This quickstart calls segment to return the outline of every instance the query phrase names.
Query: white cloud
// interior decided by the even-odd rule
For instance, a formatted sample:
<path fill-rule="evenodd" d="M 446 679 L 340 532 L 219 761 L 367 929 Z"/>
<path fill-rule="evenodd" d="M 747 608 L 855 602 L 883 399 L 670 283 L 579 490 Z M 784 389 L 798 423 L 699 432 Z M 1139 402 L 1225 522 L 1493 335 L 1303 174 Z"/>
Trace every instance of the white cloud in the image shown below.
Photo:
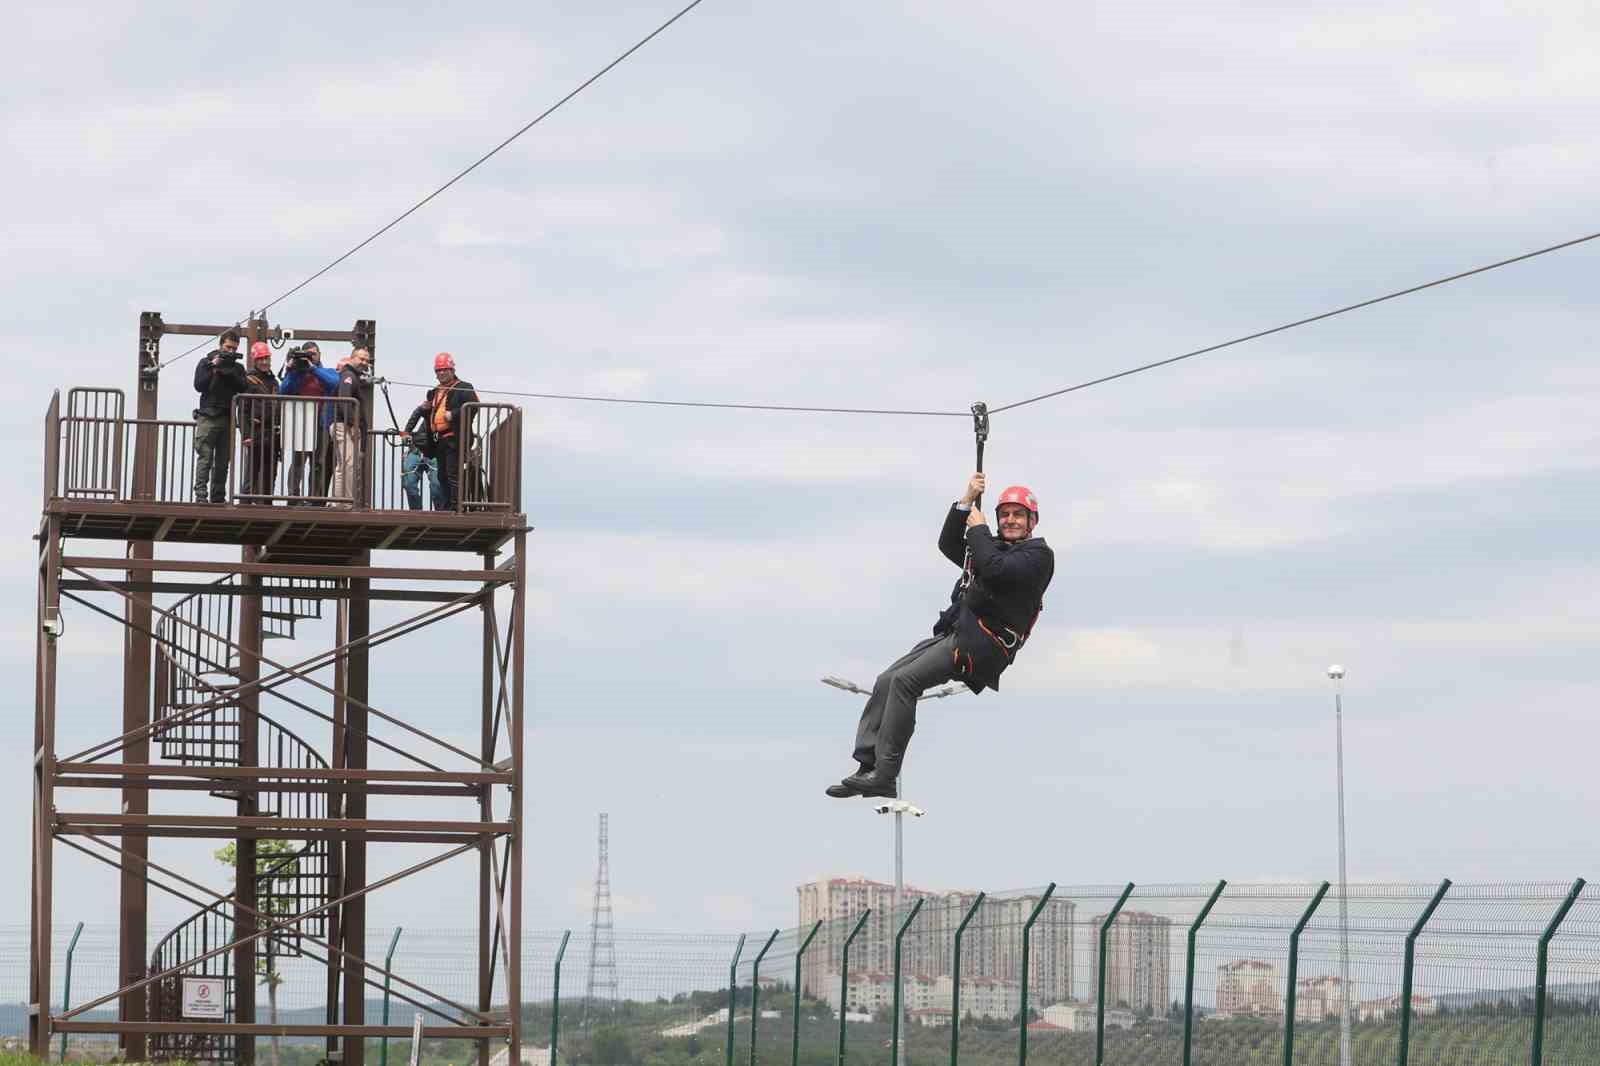
<path fill-rule="evenodd" d="M 1566 2 L 1529 12 L 1369 4 L 1341 7 L 952 5 L 703 8 L 429 206 L 272 313 L 294 327 L 379 318 L 384 373 L 424 381 L 432 352 L 451 349 L 480 386 L 651 398 L 959 409 L 1031 395 L 1560 238 L 1591 194 L 1597 85 L 1593 7 Z M 1318 797 L 1322 735 L 1264 709 L 1322 699 L 1326 662 L 1345 658 L 1366 711 L 1354 807 L 1374 869 L 1432 877 L 1394 808 L 1425 818 L 1442 795 L 1458 807 L 1433 828 L 1437 847 L 1505 878 L 1567 860 L 1571 836 L 1546 817 L 1554 799 L 1582 806 L 1594 692 L 1585 677 L 1595 578 L 1581 548 L 1595 517 L 1591 251 L 1580 249 L 995 418 L 988 469 L 1038 489 L 1062 566 L 1037 637 L 999 695 L 943 701 L 925 715 L 910 773 L 926 797 L 929 883 L 1030 883 L 1052 873 L 1026 837 L 993 828 L 994 772 L 1010 801 L 1075 820 L 1080 880 L 1158 862 L 1169 877 L 1233 867 L 1312 877 L 1326 856 L 1293 833 Z M 931 528 L 972 458 L 969 423 L 626 408 L 529 401 L 526 493 L 533 523 L 529 824 L 541 841 L 529 915 L 581 926 L 593 861 L 592 808 L 613 810 L 620 911 L 683 927 L 789 921 L 792 883 L 822 867 L 882 871 L 882 838 L 816 794 L 844 762 L 857 703 L 815 684 L 825 671 L 865 679 L 924 630 L 949 586 Z M 23 486 L 7 508 L 13 657 L 22 677 L 31 643 L 38 417 L 56 384 L 131 383 L 135 313 L 156 307 L 172 321 L 230 320 L 301 279 L 456 172 L 633 40 L 653 12 L 482 8 L 469 29 L 428 12 L 391 12 L 370 49 L 350 45 L 363 14 L 299 7 L 292 49 L 250 62 L 216 62 L 247 9 L 176 10 L 163 20 L 59 5 L 6 15 L 14 46 L 0 133 L 23 150 L 0 182 L 14 209 L 5 229 L 11 439 Z M 477 697 L 435 688 L 443 663 L 474 662 L 469 624 L 394 648 L 374 686 L 387 710 L 429 692 L 418 720 L 473 748 Z M 1260 835 L 1193 834 L 1193 811 L 1243 802 L 1235 783 L 1255 773 L 1275 792 Z M 121 701 L 109 671 L 73 677 L 63 738 L 111 733 Z M 726 807 L 737 854 L 713 854 L 698 812 Z M 191 404 L 185 363 L 164 375 L 163 413 L 182 418 Z M 116 655 L 114 629 L 72 625 L 98 663 Z M 397 892 L 396 912 L 437 913 L 439 894 Z M 20 697 L 8 737 L 25 751 L 31 715 Z M 108 897 L 86 882 L 71 906 L 89 914 Z M 1279 828 L 1288 845 L 1263 857 L 1258 841 Z M 770 825 L 808 825 L 803 844 Z"/>

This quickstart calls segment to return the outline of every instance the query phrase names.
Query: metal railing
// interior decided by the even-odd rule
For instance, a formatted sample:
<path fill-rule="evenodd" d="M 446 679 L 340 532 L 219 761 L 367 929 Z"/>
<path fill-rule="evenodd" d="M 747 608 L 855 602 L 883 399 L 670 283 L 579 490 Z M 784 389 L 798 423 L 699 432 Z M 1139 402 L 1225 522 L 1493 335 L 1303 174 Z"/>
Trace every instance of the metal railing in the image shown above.
<path fill-rule="evenodd" d="M 284 503 L 290 506 L 358 505 L 364 502 L 365 462 L 360 454 L 367 442 L 360 430 L 360 406 L 354 399 L 252 394 L 235 396 L 232 417 L 230 480 L 232 500 L 242 504 Z"/>
<path fill-rule="evenodd" d="M 340 456 L 331 424 L 345 419 L 354 399 L 247 394 L 236 397 L 219 460 L 226 463 L 229 500 L 241 505 L 344 506 L 383 511 L 521 512 L 521 411 L 512 405 L 477 403 L 463 405 L 459 448 L 450 449 L 457 498 L 445 493 L 439 456 L 423 461 L 396 430 L 364 431 L 346 462 L 342 490 L 336 483 Z M 121 389 L 82 388 L 70 390 L 64 412 L 57 394 L 46 411 L 44 497 L 116 502 L 197 503 L 193 487 L 198 464 L 195 421 L 126 418 Z M 139 457 L 152 453 L 153 475 L 147 484 L 138 480 Z"/>
<path fill-rule="evenodd" d="M 80 498 L 120 499 L 123 491 L 123 449 L 121 439 L 124 423 L 124 396 L 120 390 L 99 388 L 74 388 L 68 391 L 67 415 L 63 423 L 64 435 L 61 443 L 60 462 L 61 489 L 65 495 Z"/>
<path fill-rule="evenodd" d="M 368 437 L 368 473 L 371 490 L 369 505 L 372 510 L 403 510 L 426 511 L 441 510 L 442 494 L 437 456 L 424 456 L 404 433 L 390 429 L 369 432 Z"/>
<path fill-rule="evenodd" d="M 521 513 L 520 472 L 521 440 L 521 411 L 513 405 L 471 402 L 462 406 L 461 446 L 459 451 L 457 477 L 458 494 L 457 509 L 465 511 L 499 510 Z"/>

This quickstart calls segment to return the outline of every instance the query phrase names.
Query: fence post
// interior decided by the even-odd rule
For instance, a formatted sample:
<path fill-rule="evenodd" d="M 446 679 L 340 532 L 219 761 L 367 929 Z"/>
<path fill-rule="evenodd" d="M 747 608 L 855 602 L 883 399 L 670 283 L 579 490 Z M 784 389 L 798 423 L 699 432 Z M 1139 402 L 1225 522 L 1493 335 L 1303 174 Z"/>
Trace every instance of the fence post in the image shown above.
<path fill-rule="evenodd" d="M 1026 1066 L 1029 1001 L 1030 944 L 1031 930 L 1037 919 L 1052 896 L 1057 884 L 1052 881 L 1046 888 L 1024 925 L 1022 935 L 1020 997 L 1019 1058 L 1019 1066 Z"/>
<path fill-rule="evenodd" d="M 733 1066 L 734 1040 L 735 1024 L 736 968 L 746 940 L 746 935 L 740 933 L 730 965 L 729 976 L 727 1037 L 725 1054 L 726 1066 Z"/>
<path fill-rule="evenodd" d="M 1415 943 L 1452 884 L 1451 879 L 1445 878 L 1407 936 L 1405 949 L 1400 1010 L 1400 1030 L 1397 1062 L 1399 1066 L 1407 1066 L 1409 1053 L 1409 1037 L 1412 1012 L 1412 994 L 1414 970 Z"/>
<path fill-rule="evenodd" d="M 846 1022 L 846 1015 L 848 1011 L 848 961 L 850 945 L 863 927 L 871 913 L 871 909 L 867 907 L 843 943 L 841 961 L 841 976 L 839 1016 L 839 1031 L 838 1050 L 836 1062 L 837 1066 L 843 1066 L 845 1058 Z"/>
<path fill-rule="evenodd" d="M 1586 880 L 1580 877 L 1576 880 L 1561 906 L 1552 918 L 1540 939 L 1538 947 L 1535 994 L 1535 1013 L 1531 1057 L 1532 1066 L 1542 1066 L 1543 1037 L 1546 1012 L 1548 957 L 1549 944 L 1586 886 Z"/>
<path fill-rule="evenodd" d="M 926 897 L 918 897 L 913 907 L 898 930 L 895 940 L 893 969 L 894 973 L 894 1012 L 891 1029 L 891 1066 L 898 1066 L 902 1002 L 901 978 L 902 974 L 902 944 L 904 935 L 924 904 Z"/>
<path fill-rule="evenodd" d="M 791 1066 L 798 1066 L 798 1048 L 799 1050 L 802 971 L 802 957 L 823 924 L 819 918 L 796 951 L 795 964 L 793 1026 L 792 1053 Z"/>
<path fill-rule="evenodd" d="M 1099 933 L 1099 962 L 1097 980 L 1097 1005 L 1095 1066 L 1102 1066 L 1104 1055 L 1104 1039 L 1108 943 L 1109 931 L 1135 887 L 1134 883 L 1129 882 L 1103 924 Z"/>
<path fill-rule="evenodd" d="M 952 969 L 951 1042 L 951 1066 L 958 1066 L 959 1027 L 960 1023 L 961 943 L 965 930 L 985 900 L 986 894 L 980 891 L 958 927 L 954 935 Z"/>
<path fill-rule="evenodd" d="M 1189 928 L 1187 938 L 1184 1015 L 1183 1066 L 1191 1066 L 1192 1031 L 1193 1023 L 1193 994 L 1195 970 L 1197 935 L 1200 928 L 1219 899 L 1227 884 L 1225 879 L 1219 881 L 1210 897 Z"/>
<path fill-rule="evenodd" d="M 1300 936 L 1332 886 L 1324 880 L 1291 933 L 1288 961 L 1285 1007 L 1284 1066 L 1293 1066 L 1293 1049 L 1295 1032 L 1298 955 Z"/>
<path fill-rule="evenodd" d="M 752 1002 L 750 1066 L 756 1066 L 756 1051 L 757 1021 L 759 1017 L 759 967 L 762 960 L 777 938 L 780 930 L 774 929 L 763 947 L 753 962 L 752 973 Z"/>
<path fill-rule="evenodd" d="M 70 994 L 73 952 L 84 927 L 84 923 L 80 921 L 76 926 L 66 951 L 64 977 L 63 1004 L 63 1014 L 70 1010 Z M 63 1032 L 61 1037 L 60 1054 L 60 1061 L 64 1064 L 67 1050 L 68 1034 Z"/>
<path fill-rule="evenodd" d="M 393 934 L 385 957 L 384 974 L 384 990 L 382 1014 L 384 1027 L 389 1024 L 390 1016 L 390 978 L 392 970 L 392 958 L 403 927 L 397 926 Z M 387 1066 L 387 1047 L 388 1039 L 386 1035 L 381 1041 L 380 1050 L 380 1066 Z"/>
<path fill-rule="evenodd" d="M 570 930 L 564 930 L 553 965 L 551 1034 L 550 1039 L 550 1066 L 557 1066 L 559 1027 L 560 987 L 560 976 L 562 961 L 570 936 Z"/>

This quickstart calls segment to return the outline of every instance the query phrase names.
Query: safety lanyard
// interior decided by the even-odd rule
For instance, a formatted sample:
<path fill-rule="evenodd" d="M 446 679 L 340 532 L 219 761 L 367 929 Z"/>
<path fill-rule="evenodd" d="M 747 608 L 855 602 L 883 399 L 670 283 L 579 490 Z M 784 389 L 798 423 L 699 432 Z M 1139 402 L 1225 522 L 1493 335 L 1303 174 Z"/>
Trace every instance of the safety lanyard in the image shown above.
<path fill-rule="evenodd" d="M 976 453 L 976 473 L 982 473 L 985 446 L 989 432 L 989 415 L 987 405 L 982 402 L 972 404 L 971 411 L 973 416 Z M 973 555 L 969 544 L 964 553 L 961 587 L 964 591 L 974 579 Z M 981 492 L 973 503 L 973 507 L 981 511 L 982 497 Z"/>

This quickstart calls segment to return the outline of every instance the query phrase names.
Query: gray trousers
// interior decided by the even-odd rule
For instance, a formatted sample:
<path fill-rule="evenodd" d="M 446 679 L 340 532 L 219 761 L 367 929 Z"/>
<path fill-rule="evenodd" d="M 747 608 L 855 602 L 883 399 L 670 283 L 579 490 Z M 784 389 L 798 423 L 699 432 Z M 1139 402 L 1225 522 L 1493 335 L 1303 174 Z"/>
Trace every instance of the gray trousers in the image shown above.
<path fill-rule="evenodd" d="M 231 460 L 231 448 L 228 436 L 229 416 L 200 415 L 196 415 L 196 425 L 193 446 L 196 457 L 194 472 L 193 498 L 195 502 L 224 503 L 227 499 L 228 477 Z"/>
<path fill-rule="evenodd" d="M 860 719 L 855 743 L 854 758 L 865 767 L 876 767 L 880 774 L 897 778 L 905 752 L 915 728 L 917 701 L 926 690 L 955 678 L 954 634 L 924 639 L 882 672 L 877 678 Z"/>

